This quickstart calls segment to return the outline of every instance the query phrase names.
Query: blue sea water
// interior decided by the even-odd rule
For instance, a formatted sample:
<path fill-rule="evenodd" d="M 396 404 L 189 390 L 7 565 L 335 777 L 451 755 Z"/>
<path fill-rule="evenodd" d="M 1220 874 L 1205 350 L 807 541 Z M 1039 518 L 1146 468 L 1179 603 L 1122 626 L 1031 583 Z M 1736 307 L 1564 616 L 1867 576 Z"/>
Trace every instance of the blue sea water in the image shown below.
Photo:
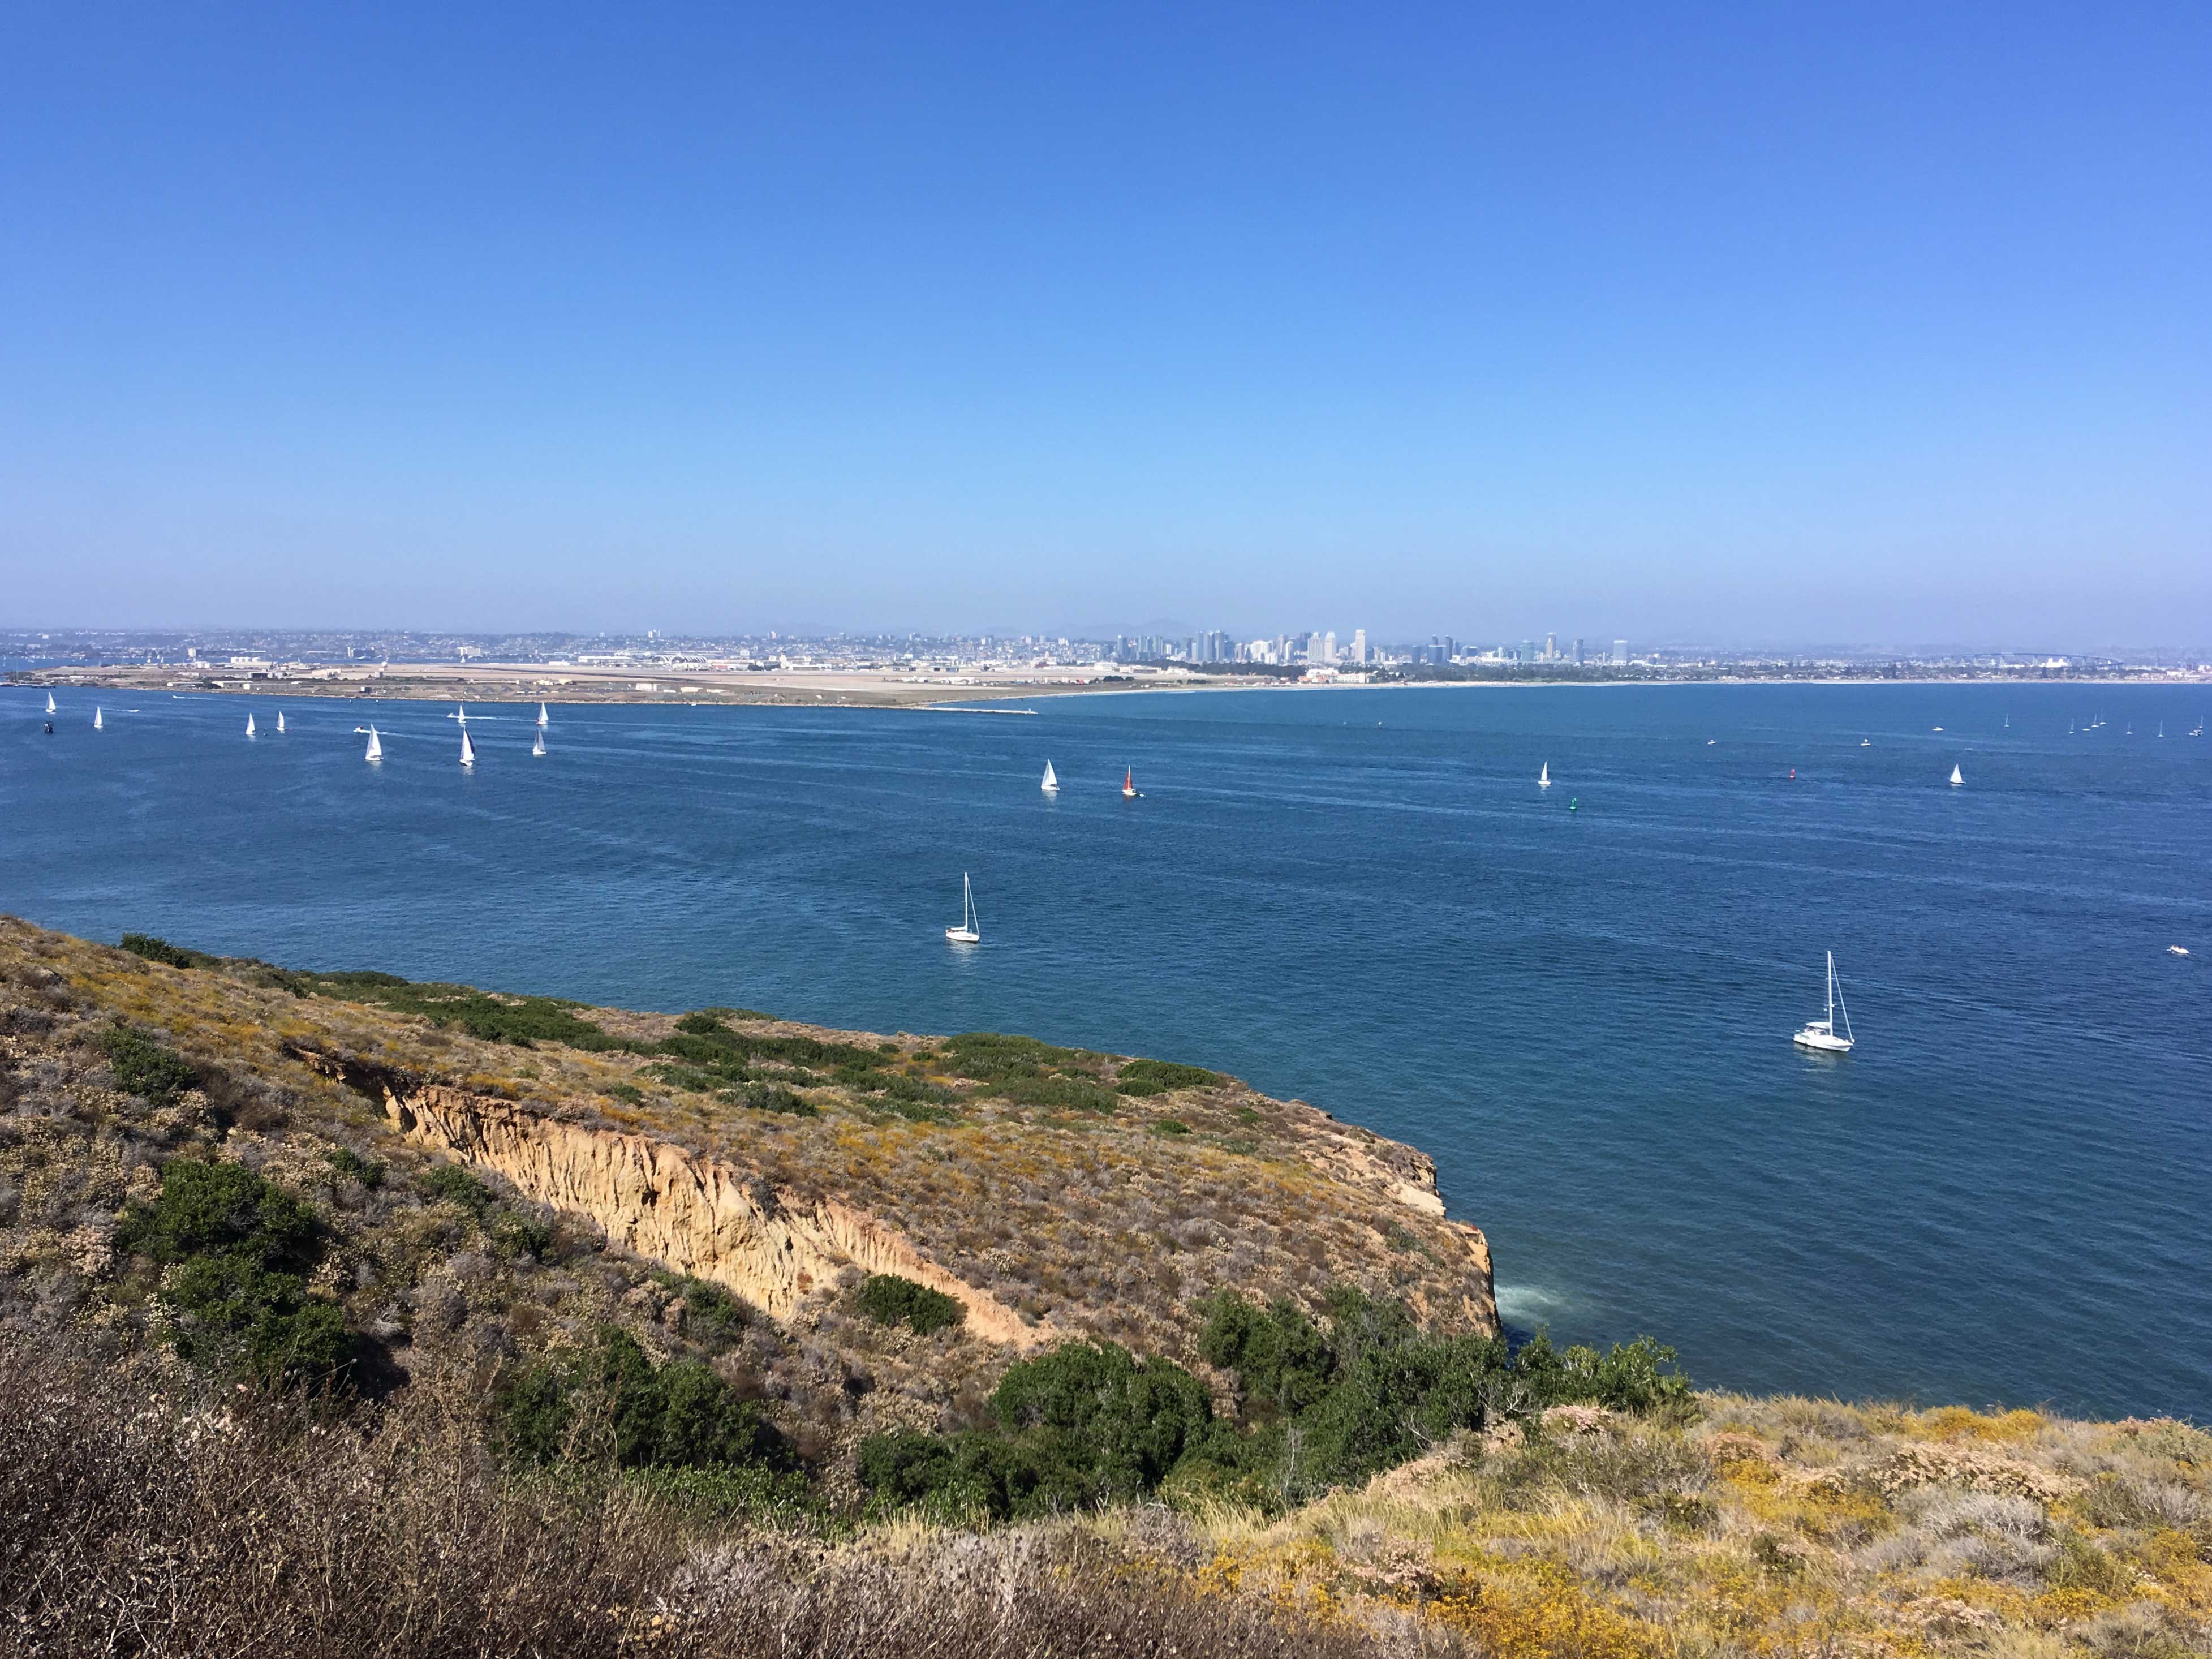
<path fill-rule="evenodd" d="M 1035 717 L 827 708 L 556 708 L 547 758 L 530 758 L 528 712 L 486 707 L 471 717 L 481 762 L 463 775 L 450 711 L 428 704 L 289 704 L 289 734 L 244 738 L 243 700 L 67 691 L 51 738 L 27 691 L 0 692 L 0 906 L 45 924 L 110 940 L 126 928 L 298 965 L 364 967 L 660 1010 L 728 1003 L 876 1030 L 997 1029 L 1217 1066 L 1432 1152 L 1452 1211 L 1489 1231 L 1508 1318 L 1575 1340 L 1660 1335 L 1702 1383 L 2212 1418 L 2212 740 L 2185 735 L 2212 710 L 2212 688 L 1903 685 L 1253 691 L 1040 700 Z M 1834 950 L 1859 1047 L 1841 1061 L 1797 1052 L 1790 1033 L 1820 1012 L 1823 951 Z M 972 871 L 986 944 L 945 945 Z M 373 712 L 388 757 L 368 768 L 355 726 Z M 1055 800 L 1036 787 L 1048 756 L 1066 787 Z"/>

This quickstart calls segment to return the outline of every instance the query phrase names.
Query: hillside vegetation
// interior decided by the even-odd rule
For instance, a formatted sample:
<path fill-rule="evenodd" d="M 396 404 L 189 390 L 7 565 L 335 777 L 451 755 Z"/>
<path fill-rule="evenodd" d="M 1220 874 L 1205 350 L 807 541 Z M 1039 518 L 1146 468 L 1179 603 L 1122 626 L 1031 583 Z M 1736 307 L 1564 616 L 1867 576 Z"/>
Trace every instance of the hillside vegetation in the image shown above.
<path fill-rule="evenodd" d="M 111 949 L 0 920 L 0 1629 L 12 1650 L 254 1654 L 1460 1654 L 1524 1659 L 1657 1659 L 1668 1655 L 2020 1653 L 2040 1659 L 2177 1659 L 2212 1651 L 2212 1441 L 2190 1425 L 1698 1395 L 1648 1339 L 1601 1352 L 1501 1338 L 1480 1233 L 1446 1220 L 1422 1156 L 1193 1065 L 1115 1057 L 986 1032 L 945 1038 L 826 1031 L 731 1007 L 648 1016 L 451 986 L 224 959 L 140 935 Z"/>

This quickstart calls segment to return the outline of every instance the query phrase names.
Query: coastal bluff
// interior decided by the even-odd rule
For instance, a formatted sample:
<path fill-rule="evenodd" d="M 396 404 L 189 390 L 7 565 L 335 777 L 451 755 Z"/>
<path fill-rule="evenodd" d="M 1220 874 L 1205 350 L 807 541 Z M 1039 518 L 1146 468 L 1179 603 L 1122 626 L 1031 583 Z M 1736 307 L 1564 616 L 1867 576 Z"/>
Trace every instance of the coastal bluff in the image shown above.
<path fill-rule="evenodd" d="M 162 1133 L 327 1188 L 330 1158 L 453 1163 L 652 1272 L 720 1286 L 777 1330 L 853 1336 L 841 1311 L 859 1280 L 892 1274 L 957 1302 L 962 1358 L 935 1365 L 954 1378 L 1066 1338 L 1092 1338 L 1189 1361 L 1203 1297 L 1225 1285 L 1314 1309 L 1340 1285 L 1400 1301 L 1433 1329 L 1487 1336 L 1499 1330 L 1488 1243 L 1480 1228 L 1447 1217 L 1432 1161 L 1419 1151 L 1200 1066 L 1098 1053 L 988 1032 L 940 1037 L 830 1030 L 728 1008 L 649 1014 L 359 973 L 319 973 L 163 947 L 176 961 L 95 944 L 0 921 L 0 974 L 48 1012 L 18 1018 L 10 1042 L 117 1109 L 101 1035 L 124 1027 L 173 1050 L 203 1083 L 167 1109 L 192 1121 Z M 378 1272 L 356 1267 L 356 1287 L 334 1286 L 352 1323 L 407 1328 Z M 871 1375 L 921 1377 L 922 1356 L 876 1355 Z M 362 1241 L 364 1260 L 398 1248 L 383 1237 Z"/>

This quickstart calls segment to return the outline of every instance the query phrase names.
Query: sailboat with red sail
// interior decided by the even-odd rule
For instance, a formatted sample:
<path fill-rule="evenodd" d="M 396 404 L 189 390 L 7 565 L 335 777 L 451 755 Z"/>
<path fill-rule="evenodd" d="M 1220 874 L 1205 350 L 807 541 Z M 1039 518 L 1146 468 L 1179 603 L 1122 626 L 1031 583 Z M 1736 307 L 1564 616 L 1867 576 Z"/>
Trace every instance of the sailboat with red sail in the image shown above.
<path fill-rule="evenodd" d="M 1127 769 L 1125 772 L 1125 781 L 1121 793 L 1125 798 L 1136 798 L 1138 793 L 1133 786 L 1133 769 Z"/>

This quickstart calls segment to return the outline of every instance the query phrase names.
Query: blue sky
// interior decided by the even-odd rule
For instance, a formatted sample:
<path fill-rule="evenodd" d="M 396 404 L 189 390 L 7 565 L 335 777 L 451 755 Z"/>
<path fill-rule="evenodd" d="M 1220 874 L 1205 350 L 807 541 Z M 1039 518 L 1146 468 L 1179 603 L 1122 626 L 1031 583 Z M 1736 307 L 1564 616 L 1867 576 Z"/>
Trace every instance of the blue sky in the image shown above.
<path fill-rule="evenodd" d="M 1536 630 L 1722 641 L 2212 641 L 2212 9 L 2202 4 L 912 7 L 85 6 L 12 7 L 0 67 L 0 616 L 33 624 L 208 623 L 580 628 L 1070 628 L 1146 622 L 1517 639 Z"/>

